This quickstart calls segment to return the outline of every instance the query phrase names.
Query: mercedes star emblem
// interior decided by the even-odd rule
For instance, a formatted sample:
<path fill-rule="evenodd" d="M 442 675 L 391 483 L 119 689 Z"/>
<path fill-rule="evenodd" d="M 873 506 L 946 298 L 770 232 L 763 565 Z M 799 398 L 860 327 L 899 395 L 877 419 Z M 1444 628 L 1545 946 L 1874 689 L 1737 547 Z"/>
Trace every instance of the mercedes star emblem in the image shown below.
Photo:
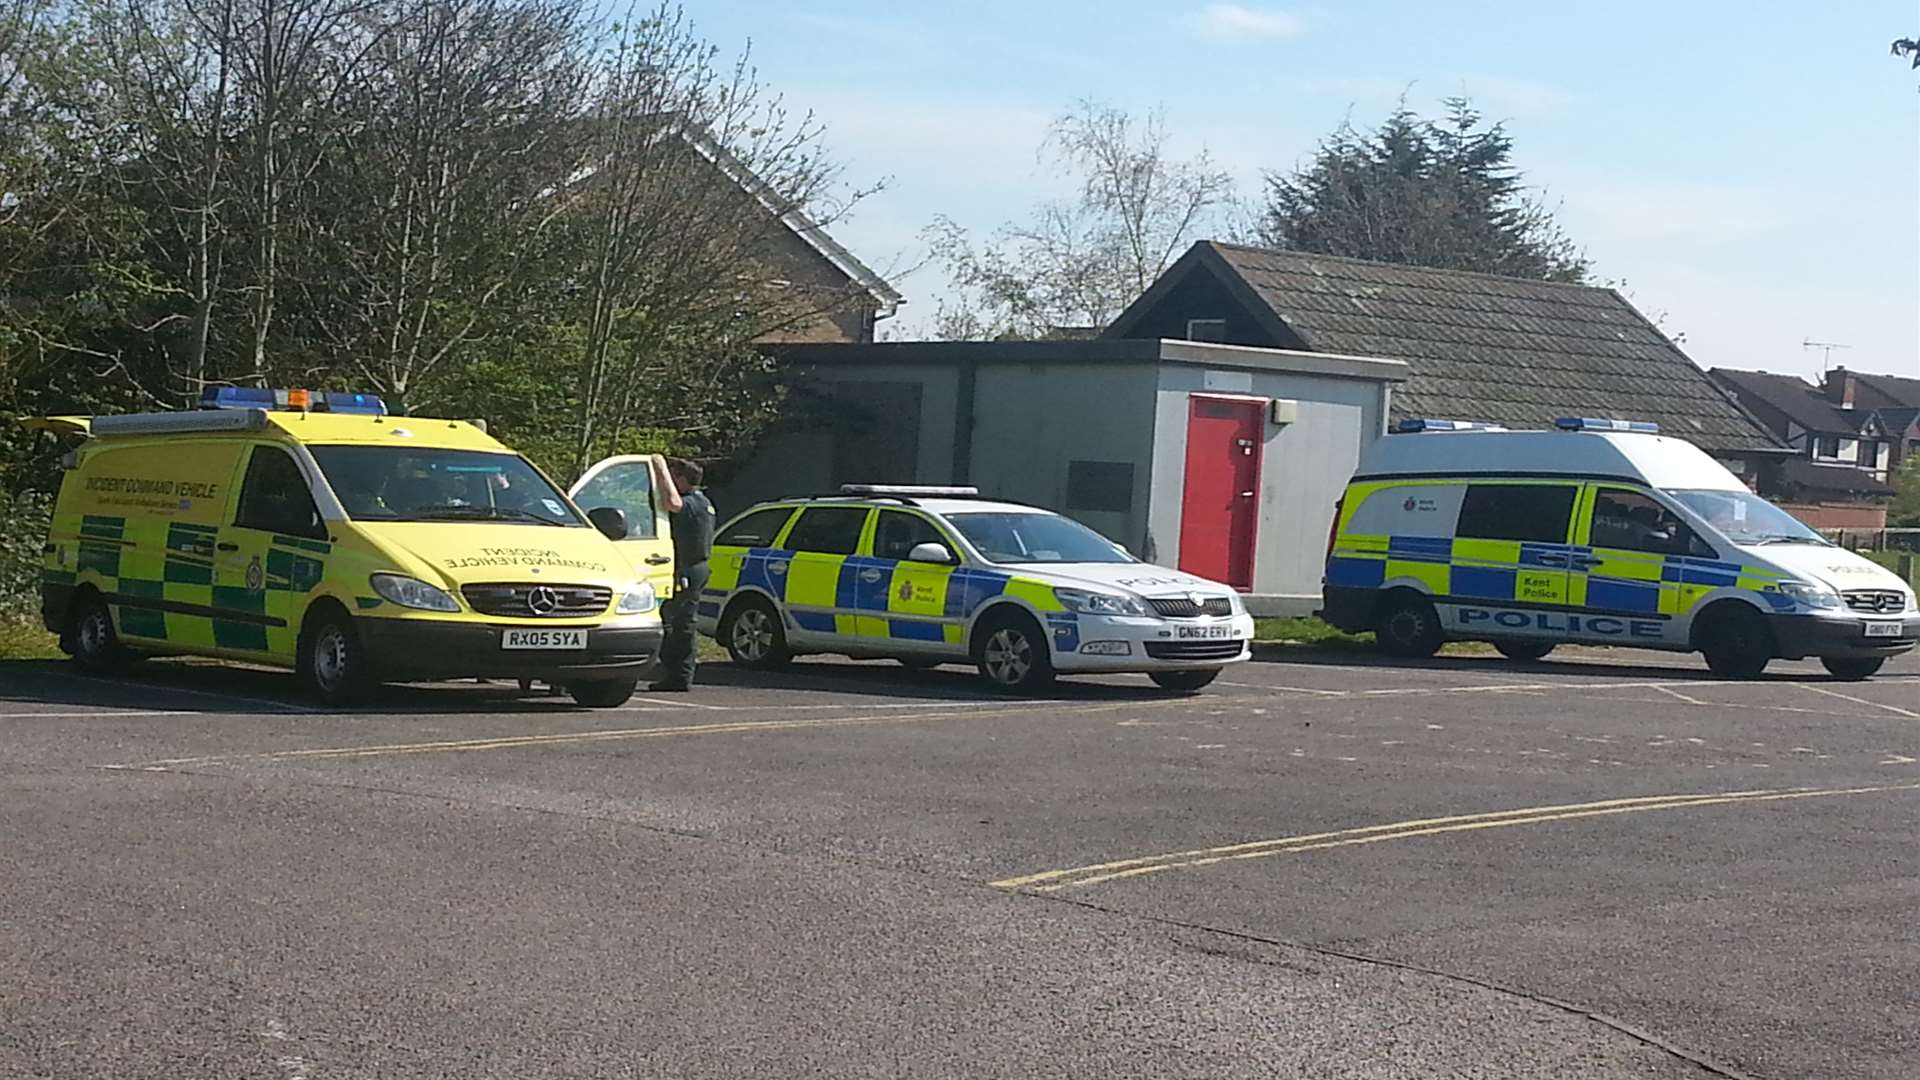
<path fill-rule="evenodd" d="M 530 590 L 527 597 L 527 606 L 534 615 L 543 616 L 553 613 L 559 607 L 559 597 L 553 588 L 541 585 Z"/>

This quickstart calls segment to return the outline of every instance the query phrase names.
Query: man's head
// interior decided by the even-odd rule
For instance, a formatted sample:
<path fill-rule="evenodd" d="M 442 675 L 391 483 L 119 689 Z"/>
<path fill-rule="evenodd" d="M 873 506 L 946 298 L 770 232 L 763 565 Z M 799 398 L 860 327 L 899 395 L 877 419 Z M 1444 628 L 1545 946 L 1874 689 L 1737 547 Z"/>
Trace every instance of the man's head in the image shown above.
<path fill-rule="evenodd" d="M 704 472 L 701 466 L 690 460 L 678 458 L 668 458 L 667 463 L 668 471 L 679 493 L 684 495 L 698 488 L 702 483 Z"/>

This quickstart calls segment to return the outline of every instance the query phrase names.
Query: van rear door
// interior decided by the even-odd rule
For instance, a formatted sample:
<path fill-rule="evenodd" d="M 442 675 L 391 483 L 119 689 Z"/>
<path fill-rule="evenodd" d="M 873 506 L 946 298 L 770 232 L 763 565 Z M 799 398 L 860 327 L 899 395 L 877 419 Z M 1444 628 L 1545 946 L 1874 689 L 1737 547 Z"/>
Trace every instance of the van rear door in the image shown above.
<path fill-rule="evenodd" d="M 1568 639 L 1568 582 L 1573 553 L 1569 540 L 1580 486 L 1575 482 L 1496 480 L 1468 483 L 1453 543 L 1448 605 L 1441 615 L 1450 637 L 1519 637 L 1559 641 Z"/>

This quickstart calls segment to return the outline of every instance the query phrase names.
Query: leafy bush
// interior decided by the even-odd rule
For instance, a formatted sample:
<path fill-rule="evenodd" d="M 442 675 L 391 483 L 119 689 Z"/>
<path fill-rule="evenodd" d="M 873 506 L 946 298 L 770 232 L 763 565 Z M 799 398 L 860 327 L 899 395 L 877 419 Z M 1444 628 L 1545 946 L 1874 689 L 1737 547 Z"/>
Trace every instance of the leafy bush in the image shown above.
<path fill-rule="evenodd" d="M 10 494 L 0 489 L 0 622 L 31 622 L 39 608 L 38 599 L 43 545 L 46 539 L 52 499 L 41 493 Z"/>

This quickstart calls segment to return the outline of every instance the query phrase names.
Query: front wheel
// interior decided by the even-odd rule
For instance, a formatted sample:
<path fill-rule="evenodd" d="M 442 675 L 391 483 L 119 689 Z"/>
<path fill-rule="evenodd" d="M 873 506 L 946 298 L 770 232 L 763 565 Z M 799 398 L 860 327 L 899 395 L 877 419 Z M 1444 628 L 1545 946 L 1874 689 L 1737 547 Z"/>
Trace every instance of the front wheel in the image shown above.
<path fill-rule="evenodd" d="M 1496 641 L 1493 646 L 1507 659 L 1519 662 L 1528 662 L 1541 660 L 1554 650 L 1554 643 L 1545 642 Z"/>
<path fill-rule="evenodd" d="M 750 596 L 729 611 L 720 628 L 720 639 L 734 662 L 745 667 L 764 670 L 782 667 L 792 659 L 779 615 L 767 601 Z"/>
<path fill-rule="evenodd" d="M 1378 622 L 1376 637 L 1379 647 L 1390 656 L 1413 659 L 1431 657 L 1438 651 L 1444 640 L 1438 616 L 1433 606 L 1425 597 L 1412 593 L 1404 593 L 1390 601 Z"/>
<path fill-rule="evenodd" d="M 102 675 L 116 675 L 124 673 L 131 664 L 134 656 L 120 643 L 108 606 L 104 600 L 96 596 L 86 600 L 74 616 L 67 644 L 68 651 L 77 664 L 90 673 Z"/>
<path fill-rule="evenodd" d="M 997 688 L 1008 692 L 1033 693 L 1045 689 L 1055 678 L 1048 643 L 1038 624 L 1025 615 L 1011 615 L 989 622 L 978 632 L 975 654 L 976 663 L 982 675 Z"/>
<path fill-rule="evenodd" d="M 361 704 L 370 699 L 377 685 L 370 658 L 348 616 L 337 614 L 324 616 L 305 636 L 300 649 L 299 673 L 311 693 L 325 705 L 337 707 Z"/>
<path fill-rule="evenodd" d="M 1149 674 L 1150 679 L 1158 686 L 1169 691 L 1184 692 L 1194 692 L 1202 689 L 1214 682 L 1220 673 L 1219 669 L 1198 671 L 1180 671 L 1154 672 Z"/>
<path fill-rule="evenodd" d="M 1820 661 L 1829 673 L 1840 680 L 1857 681 L 1866 679 L 1877 673 L 1885 663 L 1885 657 L 1849 658 L 1827 657 Z"/>
<path fill-rule="evenodd" d="M 633 697 L 637 688 L 637 680 L 613 680 L 578 683 L 568 687 L 568 691 L 578 705 L 588 708 L 614 708 L 623 705 Z"/>
<path fill-rule="evenodd" d="M 1700 647 L 1710 671 L 1719 676 L 1731 679 L 1752 679 L 1762 674 L 1772 658 L 1773 644 L 1770 630 L 1759 613 L 1743 605 L 1737 607 L 1723 606 L 1715 610 L 1700 636 Z"/>

